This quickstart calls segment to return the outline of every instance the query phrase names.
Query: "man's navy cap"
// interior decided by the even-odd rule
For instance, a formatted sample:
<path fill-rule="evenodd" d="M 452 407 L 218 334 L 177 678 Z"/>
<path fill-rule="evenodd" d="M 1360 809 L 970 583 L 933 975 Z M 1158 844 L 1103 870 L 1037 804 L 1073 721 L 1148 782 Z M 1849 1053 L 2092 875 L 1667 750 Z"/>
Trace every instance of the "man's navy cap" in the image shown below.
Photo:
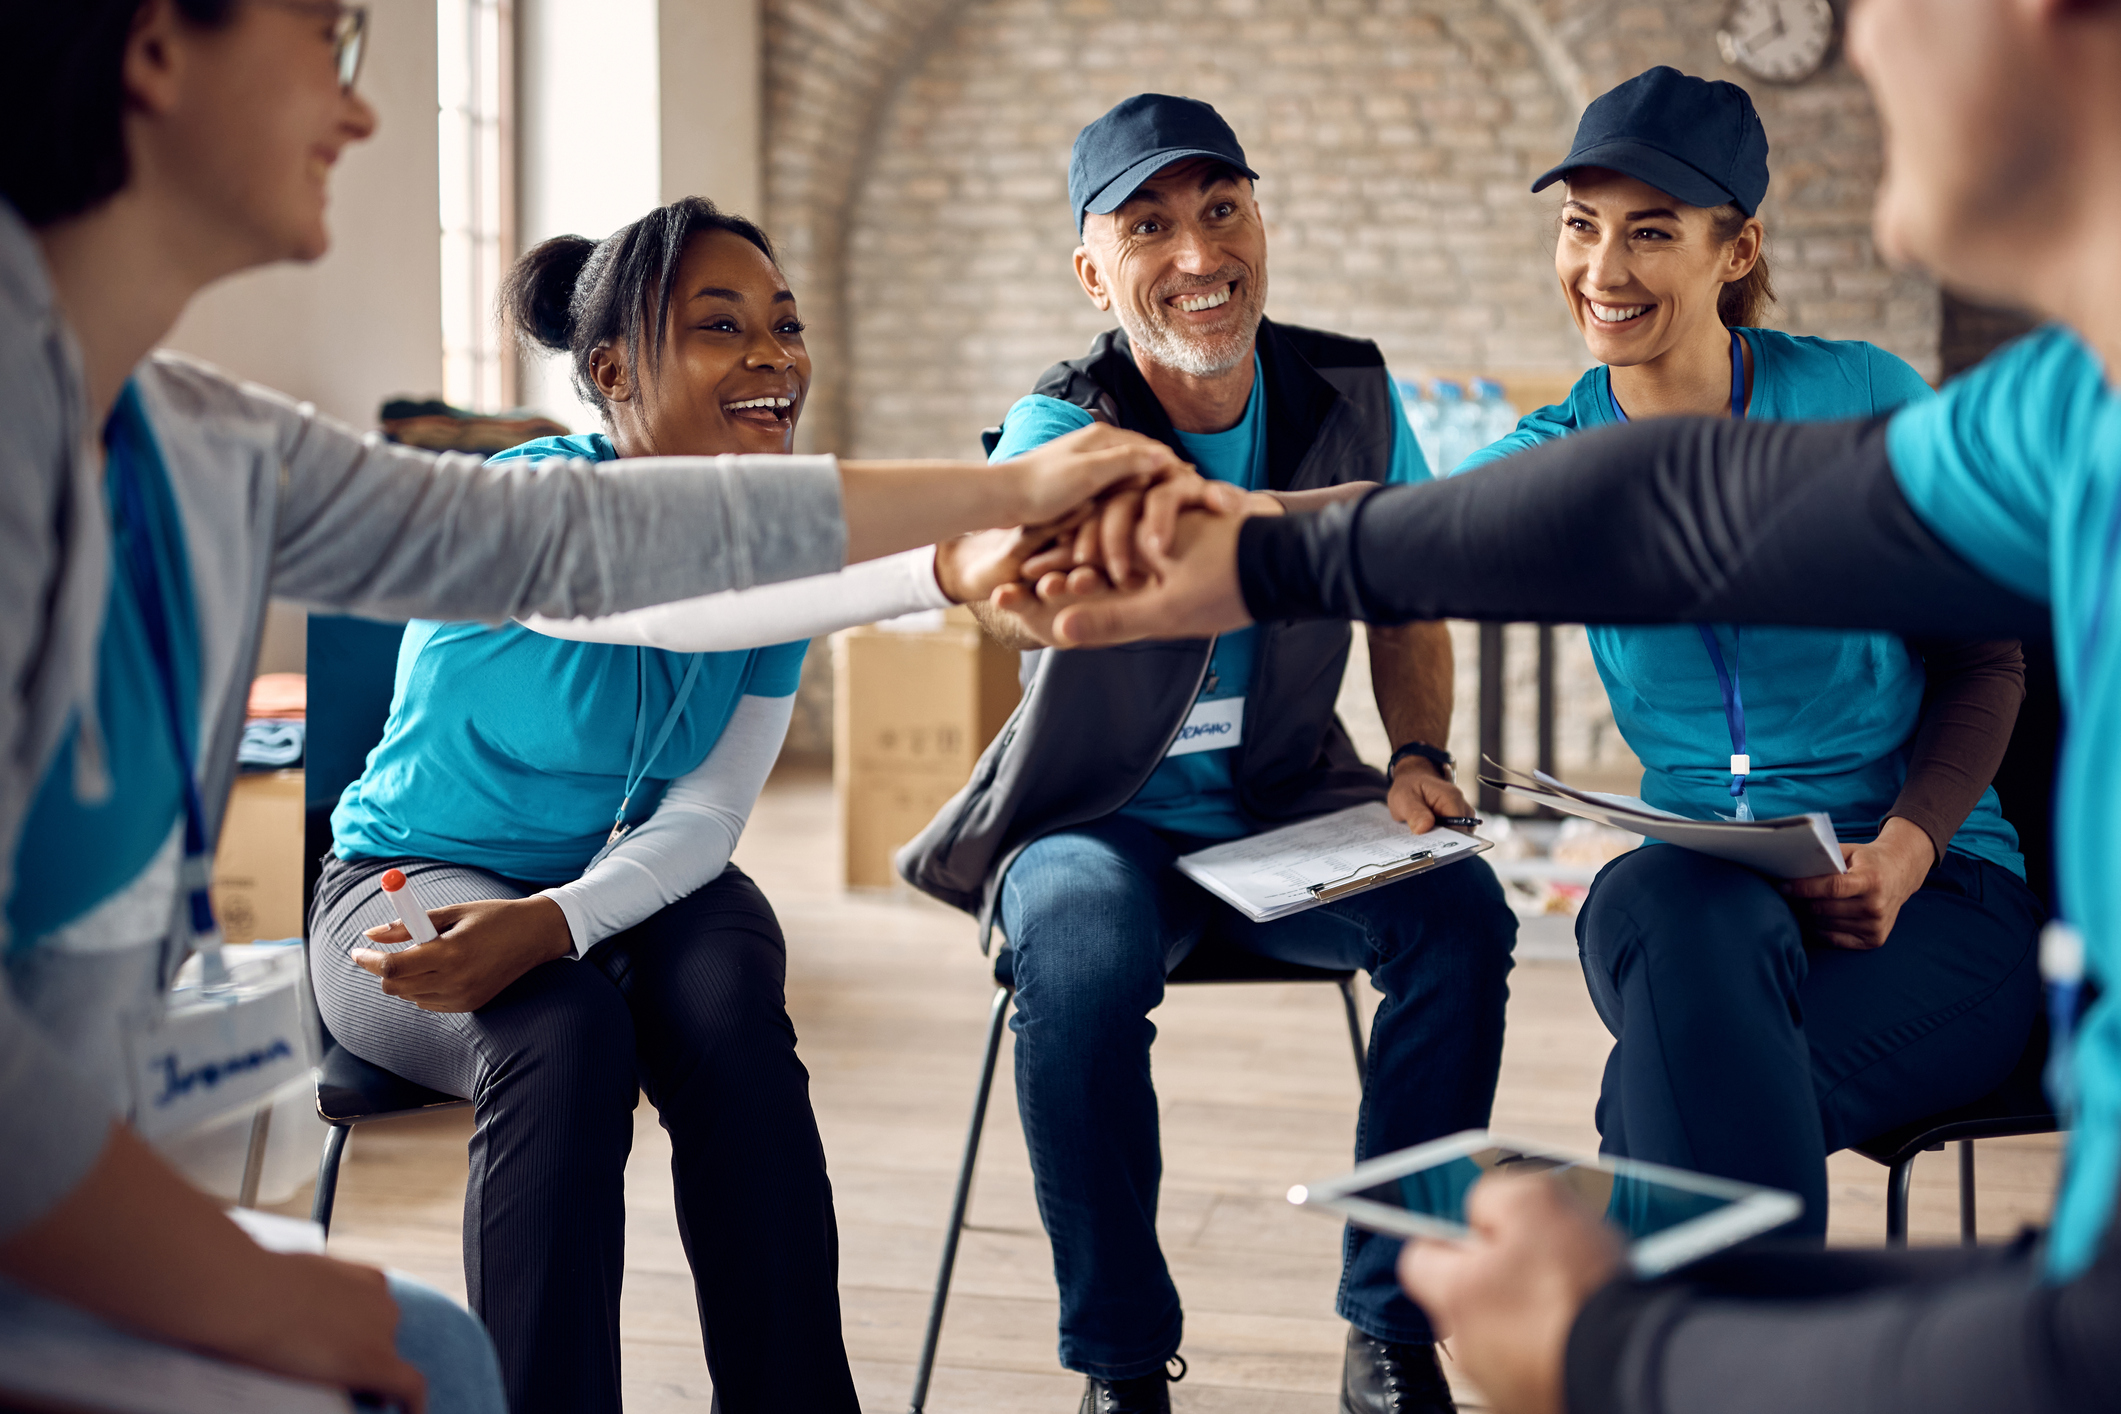
<path fill-rule="evenodd" d="M 1169 164 L 1196 156 L 1223 160 L 1249 178 L 1257 180 L 1232 129 L 1209 104 L 1195 99 L 1152 93 L 1129 97 L 1084 128 L 1075 141 L 1069 170 L 1069 194 L 1080 234 L 1087 214 L 1108 214 L 1123 205 L 1145 181 Z"/>
<path fill-rule="evenodd" d="M 1690 77 L 1669 66 L 1658 66 L 1623 83 L 1591 102 L 1580 121 L 1569 156 L 1534 182 L 1531 191 L 1538 192 L 1580 167 L 1603 167 L 1636 178 L 1692 205 L 1709 208 L 1733 202 L 1748 215 L 1755 215 L 1769 183 L 1766 134 L 1747 91 L 1732 83 Z"/>

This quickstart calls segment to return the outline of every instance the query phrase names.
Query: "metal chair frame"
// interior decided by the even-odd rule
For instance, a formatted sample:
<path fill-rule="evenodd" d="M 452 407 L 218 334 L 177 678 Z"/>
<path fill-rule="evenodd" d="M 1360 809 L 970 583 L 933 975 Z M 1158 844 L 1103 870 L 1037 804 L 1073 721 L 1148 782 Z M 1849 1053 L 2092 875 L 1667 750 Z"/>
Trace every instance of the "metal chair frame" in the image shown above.
<path fill-rule="evenodd" d="M 1005 943 L 994 962 L 996 989 L 991 1002 L 980 1075 L 955 1186 L 939 1268 L 910 1401 L 909 1414 L 923 1414 L 934 1366 L 962 1231 L 966 1228 L 970 1196 L 1002 1038 L 1014 992 L 1013 957 Z M 1239 961 L 1238 969 L 1221 973 L 1197 964 L 1198 949 L 1167 976 L 1167 985 L 1224 982 L 1312 981 L 1336 983 L 1342 1000 L 1359 1085 L 1366 1079 L 1366 1045 L 1354 983 L 1355 973 L 1275 961 L 1248 954 L 1224 954 L 1219 961 Z"/>
<path fill-rule="evenodd" d="M 1908 1211 L 1914 1166 L 1920 1153 L 1941 1151 L 1948 1142 L 1958 1144 L 1957 1171 L 1961 1243 L 1970 1246 L 1977 1243 L 1975 1142 L 1980 1139 L 2022 1137 L 2062 1132 L 2066 1127 L 2051 1111 L 2039 1110 L 2022 1113 L 1975 1117 L 1962 1111 L 1934 1117 L 1915 1126 L 1856 1146 L 1856 1151 L 1888 1168 L 1886 1200 L 1886 1238 L 1890 1247 L 1904 1247 L 1907 1241 Z"/>

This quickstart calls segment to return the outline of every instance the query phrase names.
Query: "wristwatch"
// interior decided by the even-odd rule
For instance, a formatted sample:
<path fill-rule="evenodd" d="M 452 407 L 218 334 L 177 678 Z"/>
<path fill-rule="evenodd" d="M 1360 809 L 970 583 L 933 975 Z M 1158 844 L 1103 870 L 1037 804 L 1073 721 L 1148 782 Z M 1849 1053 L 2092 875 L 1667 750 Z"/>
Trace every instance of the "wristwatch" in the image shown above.
<path fill-rule="evenodd" d="M 1393 750 L 1389 760 L 1386 774 L 1389 778 L 1396 774 L 1396 767 L 1405 759 L 1418 756 L 1429 761 L 1437 767 L 1447 781 L 1455 781 L 1454 759 L 1448 751 L 1423 742 L 1411 741 Z"/>

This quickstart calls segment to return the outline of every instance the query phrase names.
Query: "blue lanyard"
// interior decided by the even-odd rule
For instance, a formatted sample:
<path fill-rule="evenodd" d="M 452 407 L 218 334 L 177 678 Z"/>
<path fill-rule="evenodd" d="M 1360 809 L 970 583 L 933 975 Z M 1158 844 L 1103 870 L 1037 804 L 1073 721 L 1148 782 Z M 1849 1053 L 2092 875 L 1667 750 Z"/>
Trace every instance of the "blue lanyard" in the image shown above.
<path fill-rule="evenodd" d="M 184 854 L 179 883 L 187 892 L 193 945 L 216 950 L 219 935 L 210 897 L 211 862 L 191 743 L 183 727 L 174 650 L 169 628 L 166 589 L 154 558 L 151 521 L 140 476 L 142 462 L 159 456 L 134 384 L 126 383 L 105 431 L 108 467 L 115 505 L 114 539 L 144 625 L 170 735 L 177 756 L 184 787 Z"/>
<path fill-rule="evenodd" d="M 1696 625 L 1717 676 L 1731 745 L 1731 779 L 1729 791 L 1735 802 L 1735 818 L 1748 821 L 1754 818 L 1745 790 L 1750 767 L 1739 667 L 1741 648 L 1740 629 L 1732 626 L 1733 650 L 1728 669 L 1712 625 Z M 1735 328 L 1730 332 L 1731 390 L 1731 419 L 1745 419 L 1744 370 L 1741 337 Z M 1617 421 L 1630 421 L 1608 381 L 1609 401 Z"/>
<path fill-rule="evenodd" d="M 643 748 L 646 735 L 645 709 L 647 694 L 646 649 L 636 649 L 638 690 L 634 738 L 627 776 L 612 830 L 607 838 L 606 848 L 620 840 L 631 828 L 626 817 L 631 798 L 669 738 L 683 712 L 700 674 L 706 655 L 702 653 L 693 654 L 681 684 L 644 759 Z"/>

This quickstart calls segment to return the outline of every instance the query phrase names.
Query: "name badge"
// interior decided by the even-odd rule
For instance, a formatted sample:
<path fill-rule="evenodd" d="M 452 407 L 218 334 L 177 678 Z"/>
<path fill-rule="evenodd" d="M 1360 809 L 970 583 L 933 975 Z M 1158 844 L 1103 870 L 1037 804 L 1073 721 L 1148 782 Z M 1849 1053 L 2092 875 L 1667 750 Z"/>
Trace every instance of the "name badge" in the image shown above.
<path fill-rule="evenodd" d="M 1167 752 L 1166 757 L 1233 748 L 1241 743 L 1245 700 L 1242 696 L 1197 702 Z"/>
<path fill-rule="evenodd" d="M 212 995 L 181 987 L 137 1024 L 128 1037 L 134 1126 L 151 1141 L 182 1132 L 261 1099 L 283 1084 L 309 1072 L 317 1058 L 304 993 L 302 950 L 288 947 L 281 956 L 236 965 L 233 986 Z"/>

